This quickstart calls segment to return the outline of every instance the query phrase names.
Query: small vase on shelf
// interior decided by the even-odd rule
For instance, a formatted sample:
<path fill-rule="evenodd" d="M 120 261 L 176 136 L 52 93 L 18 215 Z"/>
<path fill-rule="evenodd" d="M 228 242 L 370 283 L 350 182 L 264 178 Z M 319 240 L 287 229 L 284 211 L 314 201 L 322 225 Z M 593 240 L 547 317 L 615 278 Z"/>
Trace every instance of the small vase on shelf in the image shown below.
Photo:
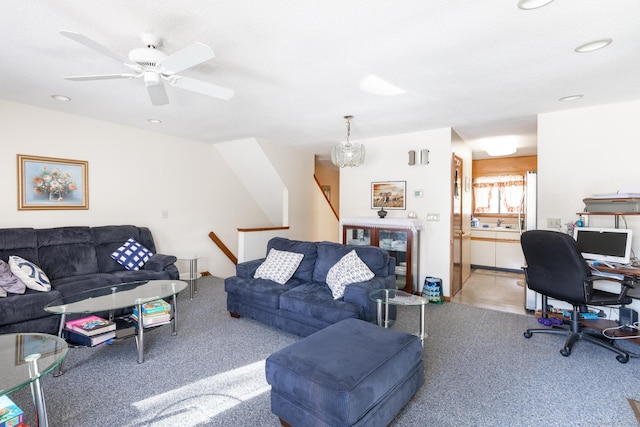
<path fill-rule="evenodd" d="M 384 210 L 384 207 L 381 207 L 381 208 L 377 213 L 380 218 L 385 218 L 387 214 L 387 211 Z"/>

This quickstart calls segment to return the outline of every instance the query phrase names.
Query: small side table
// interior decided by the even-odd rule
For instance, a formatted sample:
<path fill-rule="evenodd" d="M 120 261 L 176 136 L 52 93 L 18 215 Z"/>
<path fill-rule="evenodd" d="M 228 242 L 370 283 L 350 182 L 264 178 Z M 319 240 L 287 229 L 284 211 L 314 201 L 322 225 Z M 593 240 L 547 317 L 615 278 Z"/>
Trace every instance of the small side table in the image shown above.
<path fill-rule="evenodd" d="M 425 306 L 430 302 L 426 298 L 399 290 L 391 289 L 379 289 L 372 291 L 369 295 L 369 299 L 377 303 L 377 321 L 378 325 L 383 327 L 388 328 L 395 322 L 389 319 L 389 306 L 393 305 L 398 306 L 420 306 L 420 312 L 419 336 L 424 346 L 424 340 L 427 336 L 425 329 Z"/>
<path fill-rule="evenodd" d="M 181 261 L 189 261 L 189 272 L 180 274 L 180 279 L 185 281 L 189 284 L 190 296 L 190 300 L 193 300 L 195 292 L 197 294 L 197 281 L 203 274 L 199 273 L 197 268 L 198 260 L 202 257 L 197 255 L 185 255 L 183 256 L 178 256 L 177 259 Z"/>

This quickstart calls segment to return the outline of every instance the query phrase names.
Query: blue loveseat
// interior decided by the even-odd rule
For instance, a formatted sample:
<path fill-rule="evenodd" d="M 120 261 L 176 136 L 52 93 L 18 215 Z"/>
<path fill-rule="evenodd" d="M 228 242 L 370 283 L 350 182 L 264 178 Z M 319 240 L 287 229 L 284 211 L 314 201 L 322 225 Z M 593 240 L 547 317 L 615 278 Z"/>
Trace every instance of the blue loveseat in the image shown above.
<path fill-rule="evenodd" d="M 330 325 L 348 318 L 354 318 L 372 322 L 376 320 L 376 304 L 368 299 L 369 293 L 376 289 L 395 289 L 395 260 L 383 249 L 370 246 L 353 246 L 327 242 L 315 242 L 299 241 L 276 237 L 270 240 L 267 245 L 267 255 L 271 249 L 304 254 L 303 259 L 292 277 L 284 285 L 273 281 L 254 277 L 255 272 L 265 259 L 253 260 L 238 264 L 236 268 L 236 276 L 225 278 L 225 290 L 227 294 L 227 309 L 233 317 L 245 316 L 277 328 L 302 336 L 307 336 Z M 333 265 L 354 249 L 359 257 L 375 275 L 371 280 L 347 285 L 343 297 L 335 300 L 326 281 L 327 274 Z"/>
<path fill-rule="evenodd" d="M 59 316 L 50 314 L 44 311 L 44 307 L 51 303 L 61 303 L 61 297 L 92 289 L 127 282 L 162 279 L 178 279 L 179 273 L 175 265 L 176 257 L 157 253 L 152 235 L 148 228 L 129 225 L 95 227 L 77 226 L 44 229 L 24 228 L 0 229 L 0 259 L 6 262 L 11 255 L 18 256 L 35 264 L 42 269 L 51 282 L 51 290 L 45 293 L 27 288 L 24 294 L 10 294 L 4 298 L 0 298 L 0 334 L 9 333 L 34 332 L 57 334 L 59 323 Z M 110 257 L 111 253 L 132 237 L 154 254 L 140 270 L 130 272 Z"/>

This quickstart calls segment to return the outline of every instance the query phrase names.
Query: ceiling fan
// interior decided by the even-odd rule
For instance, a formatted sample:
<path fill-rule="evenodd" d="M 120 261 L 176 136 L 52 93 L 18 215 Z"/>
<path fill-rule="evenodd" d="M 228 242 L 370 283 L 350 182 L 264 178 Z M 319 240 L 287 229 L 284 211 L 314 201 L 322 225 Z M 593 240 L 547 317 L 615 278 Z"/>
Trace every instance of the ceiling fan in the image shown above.
<path fill-rule="evenodd" d="M 234 96 L 234 90 L 203 81 L 178 75 L 178 73 L 215 57 L 213 50 L 203 43 L 197 42 L 169 55 L 157 48 L 162 44 L 162 39 L 152 34 L 142 34 L 141 39 L 147 47 L 134 49 L 130 51 L 127 58 L 114 52 L 82 34 L 63 30 L 60 34 L 112 58 L 117 60 L 133 71 L 132 73 L 74 76 L 63 77 L 72 81 L 90 81 L 95 80 L 143 78 L 152 104 L 157 105 L 164 105 L 170 103 L 163 81 L 165 81 L 171 86 L 224 100 L 228 100 Z"/>

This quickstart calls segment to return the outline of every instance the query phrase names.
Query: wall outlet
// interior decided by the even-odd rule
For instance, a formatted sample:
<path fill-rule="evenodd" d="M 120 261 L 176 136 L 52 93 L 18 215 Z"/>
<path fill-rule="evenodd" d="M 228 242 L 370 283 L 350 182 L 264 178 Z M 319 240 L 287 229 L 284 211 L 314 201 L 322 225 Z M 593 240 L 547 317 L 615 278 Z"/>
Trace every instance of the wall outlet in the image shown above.
<path fill-rule="evenodd" d="M 427 213 L 427 221 L 440 221 L 440 214 L 438 213 Z"/>
<path fill-rule="evenodd" d="M 547 228 L 561 228 L 561 219 L 559 218 L 548 218 L 547 221 Z"/>
<path fill-rule="evenodd" d="M 161 218 L 164 219 L 168 219 L 169 215 L 168 211 L 167 210 L 163 210 L 161 214 Z"/>

